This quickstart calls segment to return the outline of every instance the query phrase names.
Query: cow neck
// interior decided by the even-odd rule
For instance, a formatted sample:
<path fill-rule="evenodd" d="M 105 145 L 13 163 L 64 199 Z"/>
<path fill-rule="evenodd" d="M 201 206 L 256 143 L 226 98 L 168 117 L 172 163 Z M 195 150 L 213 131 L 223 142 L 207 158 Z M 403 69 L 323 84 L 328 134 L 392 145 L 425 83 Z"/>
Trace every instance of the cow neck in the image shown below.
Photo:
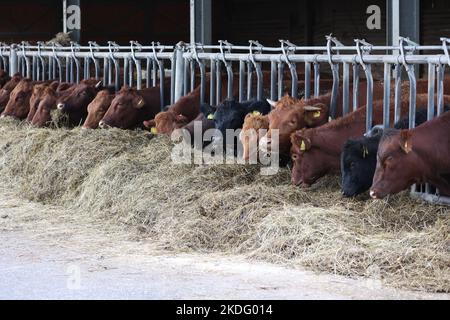
<path fill-rule="evenodd" d="M 423 161 L 429 164 L 429 166 L 438 169 L 449 169 L 448 159 L 450 158 L 450 137 L 447 135 L 450 130 L 450 112 L 445 112 L 442 116 L 433 119 L 411 130 L 412 134 L 411 143 L 412 141 L 413 151 L 419 155 Z"/>

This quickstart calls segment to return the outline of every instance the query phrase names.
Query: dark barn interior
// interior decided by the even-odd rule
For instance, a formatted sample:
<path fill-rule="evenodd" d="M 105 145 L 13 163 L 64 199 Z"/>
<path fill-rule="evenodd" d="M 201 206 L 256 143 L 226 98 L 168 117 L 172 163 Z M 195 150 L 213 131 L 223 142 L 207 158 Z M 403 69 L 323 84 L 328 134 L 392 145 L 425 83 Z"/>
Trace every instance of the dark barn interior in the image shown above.
<path fill-rule="evenodd" d="M 354 38 L 365 38 L 368 42 L 379 45 L 386 43 L 386 0 L 348 0 L 336 2 L 321 0 L 281 0 L 276 2 L 269 0 L 213 0 L 212 5 L 212 42 L 216 43 L 218 39 L 225 39 L 235 44 L 247 44 L 249 39 L 258 40 L 265 45 L 271 46 L 278 45 L 278 39 L 288 39 L 296 44 L 309 45 L 324 45 L 324 35 L 332 33 L 344 43 L 351 44 Z M 136 40 L 142 43 L 157 41 L 167 44 L 173 44 L 179 41 L 189 41 L 189 0 L 126 1 L 110 0 L 99 0 L 85 1 L 81 0 L 81 44 L 91 40 L 102 44 L 111 39 L 120 44 L 127 44 L 129 40 Z M 0 2 L 0 9 L 3 14 L 0 23 L 0 41 L 8 43 L 26 41 L 34 42 L 48 40 L 62 30 L 62 2 L 46 0 L 26 0 L 16 1 L 9 0 Z M 421 25 L 420 36 L 422 44 L 437 43 L 441 35 L 450 31 L 450 2 L 443 0 L 421 1 Z M 373 4 L 380 5 L 382 16 L 381 30 L 368 30 L 366 26 L 367 15 L 365 11 L 368 6 Z"/>

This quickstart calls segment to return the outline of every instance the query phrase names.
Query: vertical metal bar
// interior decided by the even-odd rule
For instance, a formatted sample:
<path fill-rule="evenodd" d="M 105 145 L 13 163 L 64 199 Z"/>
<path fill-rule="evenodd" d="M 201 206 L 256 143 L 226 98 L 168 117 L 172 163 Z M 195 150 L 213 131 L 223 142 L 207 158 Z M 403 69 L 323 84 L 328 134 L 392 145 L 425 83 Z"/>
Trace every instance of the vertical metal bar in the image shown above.
<path fill-rule="evenodd" d="M 32 59 L 32 80 L 35 81 L 36 81 L 36 77 L 37 61 L 36 56 L 33 56 Z"/>
<path fill-rule="evenodd" d="M 277 98 L 276 86 L 277 82 L 277 66 L 276 62 L 272 60 L 271 63 L 271 76 L 270 95 L 270 99 L 274 102 Z"/>
<path fill-rule="evenodd" d="M 183 95 L 185 95 L 188 93 L 189 89 L 189 65 L 190 65 L 189 63 L 185 63 L 184 65 L 183 76 Z"/>
<path fill-rule="evenodd" d="M 190 67 L 190 90 L 188 90 L 188 92 L 193 91 L 195 88 L 195 65 L 193 60 L 191 60 L 189 65 Z"/>
<path fill-rule="evenodd" d="M 435 91 L 436 71 L 436 65 L 430 63 L 428 66 L 428 99 L 427 120 L 430 120 L 434 118 L 435 114 L 435 103 L 434 105 L 435 97 Z"/>
<path fill-rule="evenodd" d="M 247 100 L 251 100 L 252 96 L 252 88 L 253 82 L 252 84 L 253 72 L 253 66 L 251 62 L 247 62 Z"/>
<path fill-rule="evenodd" d="M 185 61 L 183 55 L 183 45 L 179 43 L 176 47 L 175 52 L 175 89 L 174 102 L 178 101 L 181 97 L 183 92 L 183 75 L 184 65 Z"/>
<path fill-rule="evenodd" d="M 293 98 L 297 98 L 298 94 L 298 77 L 296 69 L 296 65 L 294 63 L 290 63 L 289 68 L 290 68 L 291 78 L 291 95 Z"/>
<path fill-rule="evenodd" d="M 108 76 L 108 69 L 109 59 L 106 57 L 104 57 L 103 60 L 103 81 L 104 85 L 107 85 L 109 81 Z"/>
<path fill-rule="evenodd" d="M 284 70 L 284 64 L 281 62 L 279 62 L 278 65 L 278 100 L 280 100 L 282 98 L 283 94 L 283 89 L 284 82 L 283 84 Z"/>
<path fill-rule="evenodd" d="M 164 63 L 161 61 L 157 61 L 159 73 L 160 75 L 160 103 L 161 111 L 163 110 L 165 106 L 165 102 L 164 99 L 165 95 L 164 93 L 166 89 L 164 85 L 165 83 L 165 74 Z"/>
<path fill-rule="evenodd" d="M 228 99 L 232 99 L 233 97 L 233 74 L 232 65 L 230 61 L 226 66 L 227 74 L 227 97 Z M 260 79 L 258 77 L 258 85 Z"/>
<path fill-rule="evenodd" d="M 206 70 L 204 62 L 199 60 L 200 76 L 200 102 L 201 104 L 205 103 L 206 91 Z"/>
<path fill-rule="evenodd" d="M 240 60 L 239 63 L 239 102 L 242 102 L 244 99 L 244 95 L 245 87 L 244 82 L 245 84 L 245 62 L 242 60 Z"/>
<path fill-rule="evenodd" d="M 129 81 L 130 87 L 133 87 L 134 81 L 134 63 L 132 59 L 130 59 L 128 60 L 129 66 L 129 70 L 128 68 L 129 76 Z"/>
<path fill-rule="evenodd" d="M 371 69 L 371 65 L 367 63 L 365 71 L 367 82 L 367 96 L 366 113 L 367 111 L 366 120 L 366 130 L 367 132 L 371 130 L 373 123 L 373 79 Z"/>
<path fill-rule="evenodd" d="M 416 83 L 415 70 L 414 72 L 415 66 L 413 65 L 409 65 L 408 75 L 410 83 L 410 94 L 409 99 L 410 97 L 409 106 L 409 125 L 410 129 L 414 128 L 415 126 L 415 122 L 416 102 Z"/>
<path fill-rule="evenodd" d="M 171 91 L 170 102 L 171 104 L 175 103 L 175 95 L 176 77 L 176 52 L 174 52 L 171 59 Z M 153 78 L 156 79 L 156 78 L 157 77 Z"/>
<path fill-rule="evenodd" d="M 331 69 L 332 69 L 333 79 L 332 94 L 330 106 L 330 115 L 332 119 L 336 119 L 337 113 L 336 106 L 337 108 L 337 100 L 339 92 L 339 64 L 332 64 Z"/>
<path fill-rule="evenodd" d="M 124 82 L 124 86 L 131 86 L 128 82 L 128 66 L 129 66 L 128 62 L 128 58 L 124 58 L 123 61 Z"/>
<path fill-rule="evenodd" d="M 222 95 L 222 80 L 221 67 L 221 63 L 218 59 L 216 62 L 216 105 L 219 105 L 220 101 L 221 103 Z"/>
<path fill-rule="evenodd" d="M 215 88 L 216 90 L 215 84 L 215 80 L 216 74 L 215 76 L 216 70 L 215 72 L 216 66 L 215 59 L 211 58 L 210 63 L 210 104 L 213 105 L 214 105 L 216 101 L 215 94 Z"/>
<path fill-rule="evenodd" d="M 385 63 L 384 66 L 384 86 L 383 107 L 383 122 L 384 128 L 386 128 L 390 127 L 390 96 L 391 74 L 391 64 Z"/>
<path fill-rule="evenodd" d="M 152 63 L 150 58 L 148 56 L 146 59 L 146 88 L 149 88 L 150 86 L 150 80 L 152 69 L 151 67 Z"/>
<path fill-rule="evenodd" d="M 443 83 L 445 70 L 445 66 L 440 64 L 437 69 L 437 116 L 441 115 L 443 113 L 444 109 L 444 105 L 443 96 L 444 90 Z"/>
<path fill-rule="evenodd" d="M 256 68 L 255 66 L 257 78 L 257 100 L 262 100 L 263 96 L 263 74 L 261 69 L 261 65 L 260 63 L 256 63 Z M 296 71 L 295 74 L 296 76 Z"/>
<path fill-rule="evenodd" d="M 155 86 L 156 86 L 157 82 L 157 65 L 156 65 L 157 63 L 155 59 L 152 59 L 152 85 Z"/>
<path fill-rule="evenodd" d="M 70 59 L 71 61 L 70 57 L 66 57 L 66 82 L 68 82 L 72 83 L 71 79 L 70 78 Z"/>
<path fill-rule="evenodd" d="M 343 66 L 343 115 L 346 115 L 349 111 L 349 100 L 350 80 L 350 66 L 348 63 L 344 63 Z"/>
<path fill-rule="evenodd" d="M 353 65 L 353 111 L 355 111 L 358 109 L 359 105 L 359 65 L 355 63 Z"/>
<path fill-rule="evenodd" d="M 142 72 L 141 61 L 142 60 L 138 59 L 135 61 L 136 71 L 136 82 L 137 82 L 136 86 L 137 90 L 141 90 L 142 88 Z"/>
<path fill-rule="evenodd" d="M 105 85 L 107 85 L 111 86 L 112 84 L 112 61 L 110 59 L 106 59 L 108 60 L 107 68 L 108 66 L 108 83 L 105 83 Z"/>
<path fill-rule="evenodd" d="M 320 64 L 316 62 L 314 64 L 314 95 L 315 97 L 319 97 L 320 93 Z"/>
<path fill-rule="evenodd" d="M 10 58 L 9 56 L 10 62 L 10 76 L 12 76 L 18 72 L 18 59 L 16 47 L 13 45 L 11 45 L 10 50 Z"/>
<path fill-rule="evenodd" d="M 402 95 L 401 88 L 402 90 L 401 84 L 402 84 L 401 80 L 402 76 L 402 65 L 398 64 L 397 63 L 394 70 L 395 80 L 395 102 L 394 109 L 395 107 L 394 116 L 394 123 L 396 123 L 400 120 L 401 116 L 401 101 Z"/>
<path fill-rule="evenodd" d="M 305 62 L 305 81 L 304 98 L 306 99 L 310 99 L 311 95 L 311 63 L 309 62 Z"/>

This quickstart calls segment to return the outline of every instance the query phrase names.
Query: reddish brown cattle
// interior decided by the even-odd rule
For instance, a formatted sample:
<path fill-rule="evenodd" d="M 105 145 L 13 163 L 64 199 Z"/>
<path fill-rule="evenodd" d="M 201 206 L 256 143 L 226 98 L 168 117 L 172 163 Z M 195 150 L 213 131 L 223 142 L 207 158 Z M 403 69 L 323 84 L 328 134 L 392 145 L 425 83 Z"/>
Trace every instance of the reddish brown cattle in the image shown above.
<path fill-rule="evenodd" d="M 430 183 L 439 189 L 441 195 L 450 196 L 450 180 L 448 179 L 450 175 L 450 112 L 445 112 L 441 116 L 423 124 L 412 130 L 390 130 L 386 131 L 379 144 L 376 169 L 370 193 L 371 197 L 377 199 L 381 199 L 389 195 L 395 194 L 407 189 L 414 184 Z"/>
<path fill-rule="evenodd" d="M 130 129 L 143 126 L 143 122 L 147 120 L 153 119 L 160 110 L 160 87 L 153 87 L 140 90 L 124 87 L 116 95 L 112 101 L 110 106 L 103 118 L 99 123 L 99 127 L 102 128 L 115 127 L 123 129 Z M 164 90 L 165 94 L 165 99 L 164 103 L 167 103 L 170 98 L 169 90 Z"/>
<path fill-rule="evenodd" d="M 25 119 L 29 113 L 30 107 L 30 99 L 34 85 L 31 79 L 22 79 L 17 85 L 11 93 L 10 98 L 1 116 L 3 117 L 10 116 L 19 119 Z"/>
<path fill-rule="evenodd" d="M 10 81 L 9 81 L 4 85 L 0 91 L 0 113 L 3 112 L 9 100 L 10 96 L 10 94 L 14 88 L 15 88 L 22 78 L 22 76 L 18 73 L 12 77 Z"/>
<path fill-rule="evenodd" d="M 88 114 L 87 107 L 89 104 L 95 97 L 99 89 L 101 89 L 101 81 L 94 79 L 88 79 L 82 81 L 67 90 L 71 91 L 67 94 L 63 95 L 57 99 L 57 108 L 68 115 L 70 125 L 78 125 L 84 122 Z"/>
<path fill-rule="evenodd" d="M 264 136 L 265 132 L 264 130 L 269 130 L 269 120 L 267 115 L 255 114 L 250 113 L 246 115 L 242 129 L 239 137 L 241 142 L 243 146 L 243 158 L 246 162 L 250 159 L 258 159 L 257 155 L 259 140 Z"/>
<path fill-rule="evenodd" d="M 166 111 L 158 113 L 154 119 L 149 121 L 144 121 L 144 126 L 147 128 L 155 127 L 157 132 L 163 134 L 171 134 L 176 129 L 181 128 L 197 117 L 200 111 L 200 85 L 195 90 L 182 97 Z"/>
<path fill-rule="evenodd" d="M 7 82 L 11 80 L 11 78 L 7 72 L 3 70 L 0 70 L 0 88 L 2 88 Z"/>
<path fill-rule="evenodd" d="M 269 129 L 266 135 L 260 141 L 260 147 L 263 151 L 268 152 L 278 149 L 280 153 L 285 155 L 289 154 L 290 146 L 290 135 L 297 130 L 305 127 L 310 128 L 319 126 L 327 122 L 329 117 L 329 109 L 331 102 L 331 93 L 307 100 L 293 100 L 289 101 L 287 97 L 276 103 L 271 103 L 275 108 L 269 115 Z M 374 100 L 383 99 L 383 85 L 375 81 L 373 93 Z M 359 104 L 363 106 L 366 102 L 366 83 L 362 80 L 359 85 L 360 87 Z M 336 108 L 337 116 L 343 115 L 343 99 L 339 93 Z M 272 134 L 272 130 L 279 130 L 279 144 L 274 144 L 271 138 Z M 349 102 L 351 103 L 353 96 L 352 86 L 350 86 Z"/>
<path fill-rule="evenodd" d="M 311 129 L 303 129 L 296 132 L 291 136 L 292 147 L 291 152 L 293 162 L 292 177 L 292 181 L 294 185 L 298 185 L 302 184 L 307 187 L 313 184 L 320 178 L 329 173 L 336 173 L 340 172 L 340 157 L 344 143 L 349 139 L 361 137 L 365 131 L 366 127 L 366 107 L 362 107 L 356 111 L 342 118 L 330 122 L 320 127 Z M 374 123 L 382 123 L 383 117 L 383 101 L 375 101 L 373 108 L 373 119 Z M 427 106 L 427 94 L 421 94 L 417 96 L 417 108 L 423 107 Z M 408 113 L 409 101 L 406 99 L 402 99 L 401 108 L 402 113 Z M 391 123 L 393 123 L 393 113 L 394 104 L 391 100 Z M 445 103 L 450 102 L 450 96 L 444 96 Z"/>
<path fill-rule="evenodd" d="M 54 90 L 56 90 L 60 84 L 59 83 L 58 81 L 53 81 L 50 85 L 46 83 L 42 83 L 34 85 L 30 99 L 30 109 L 27 116 L 26 120 L 30 122 L 32 121 L 40 102 L 42 99 L 45 93 L 45 89 L 49 86 Z"/>
<path fill-rule="evenodd" d="M 51 86 L 46 86 L 43 93 L 36 111 L 31 121 L 31 125 L 38 127 L 43 127 L 47 125 L 51 120 L 51 111 L 56 109 L 56 103 L 58 96 L 58 94 L 55 89 Z"/>
<path fill-rule="evenodd" d="M 88 106 L 88 115 L 83 125 L 82 129 L 94 129 L 98 128 L 100 122 L 106 113 L 112 102 L 114 98 L 115 94 L 108 89 L 103 90 L 99 91 L 94 99 Z"/>

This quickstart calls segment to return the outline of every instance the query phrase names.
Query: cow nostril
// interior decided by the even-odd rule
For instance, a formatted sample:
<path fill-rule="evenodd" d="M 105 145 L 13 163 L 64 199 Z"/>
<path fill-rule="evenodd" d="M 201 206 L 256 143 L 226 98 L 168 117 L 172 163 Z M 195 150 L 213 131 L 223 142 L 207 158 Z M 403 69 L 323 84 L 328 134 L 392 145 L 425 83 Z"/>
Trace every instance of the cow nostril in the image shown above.
<path fill-rule="evenodd" d="M 377 199 L 377 196 L 375 191 L 371 190 L 370 193 L 370 197 L 374 199 Z"/>
<path fill-rule="evenodd" d="M 58 109 L 61 110 L 64 108 L 64 104 L 63 103 L 59 103 L 57 106 Z"/>

